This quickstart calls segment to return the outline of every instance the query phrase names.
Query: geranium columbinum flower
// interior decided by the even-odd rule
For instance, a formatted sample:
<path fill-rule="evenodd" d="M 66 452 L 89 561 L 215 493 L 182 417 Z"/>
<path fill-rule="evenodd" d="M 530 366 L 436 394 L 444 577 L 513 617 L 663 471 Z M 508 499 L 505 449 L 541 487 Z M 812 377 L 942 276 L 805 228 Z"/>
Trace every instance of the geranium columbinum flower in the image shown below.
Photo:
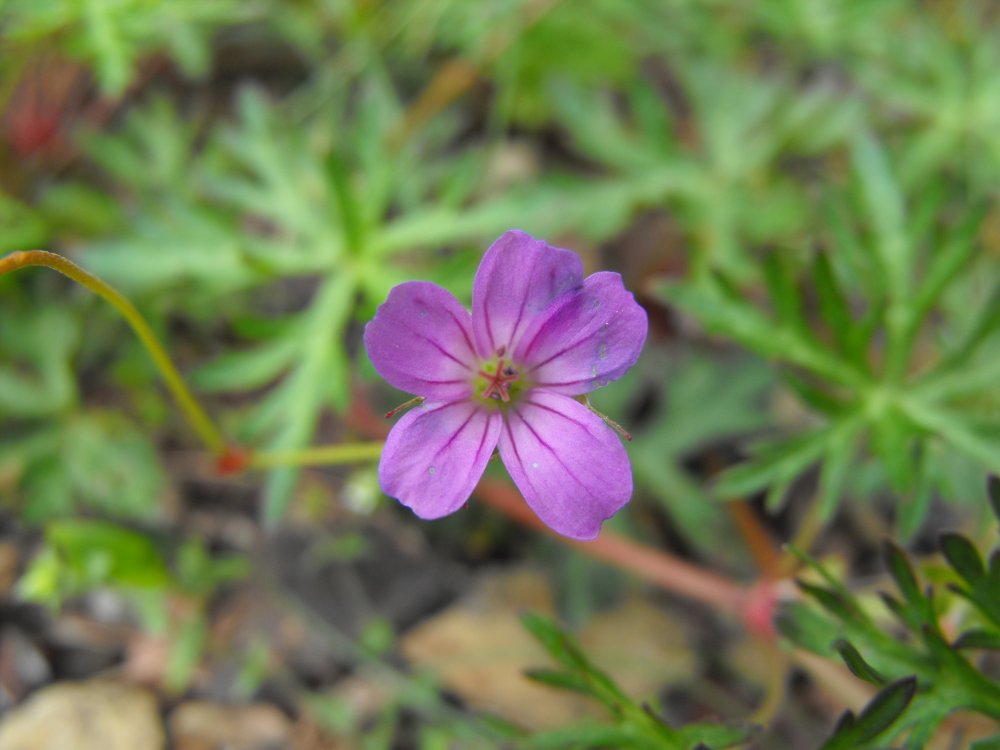
<path fill-rule="evenodd" d="M 430 282 L 412 281 L 395 286 L 365 331 L 365 347 L 377 371 L 393 386 L 426 399 L 402 417 L 389 434 L 379 464 L 381 488 L 427 520 L 453 513 L 468 500 L 495 448 L 529 505 L 546 524 L 563 535 L 580 539 L 596 538 L 602 522 L 627 503 L 633 490 L 629 459 L 617 435 L 602 419 L 576 398 L 622 376 L 636 362 L 647 333 L 647 317 L 616 273 L 598 272 L 584 279 L 580 258 L 570 251 L 555 248 L 520 231 L 509 231 L 495 241 L 484 256 L 474 281 L 471 315 L 448 291 Z"/>

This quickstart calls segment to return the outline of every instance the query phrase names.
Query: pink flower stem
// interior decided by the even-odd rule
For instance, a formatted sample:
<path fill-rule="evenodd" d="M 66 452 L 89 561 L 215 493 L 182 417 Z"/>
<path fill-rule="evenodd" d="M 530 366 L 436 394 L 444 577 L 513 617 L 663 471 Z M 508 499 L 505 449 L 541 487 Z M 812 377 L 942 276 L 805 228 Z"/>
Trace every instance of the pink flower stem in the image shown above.
<path fill-rule="evenodd" d="M 717 610 L 739 618 L 756 631 L 769 630 L 769 626 L 761 627 L 760 618 L 754 614 L 762 608 L 769 609 L 764 599 L 771 602 L 777 594 L 771 587 L 747 586 L 716 573 L 711 572 L 661 551 L 639 544 L 607 529 L 595 540 L 587 542 L 574 541 L 557 535 L 538 519 L 513 487 L 499 481 L 484 479 L 477 488 L 476 495 L 492 507 L 525 526 L 550 534 L 590 556 L 632 573 L 671 593 L 706 604 Z"/>

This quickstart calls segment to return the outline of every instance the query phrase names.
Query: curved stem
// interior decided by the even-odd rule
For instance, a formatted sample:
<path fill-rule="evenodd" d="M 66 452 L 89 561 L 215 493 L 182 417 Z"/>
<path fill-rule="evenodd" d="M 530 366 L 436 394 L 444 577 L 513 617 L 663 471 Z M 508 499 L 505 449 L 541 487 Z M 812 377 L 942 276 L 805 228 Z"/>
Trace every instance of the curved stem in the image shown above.
<path fill-rule="evenodd" d="M 583 542 L 557 537 L 564 542 L 579 549 L 589 556 L 600 559 L 637 575 L 672 593 L 706 604 L 742 619 L 753 600 L 753 590 L 721 575 L 709 571 L 658 550 L 640 544 L 605 529 L 594 541 Z M 476 495 L 495 508 L 524 525 L 555 535 L 528 507 L 514 488 L 502 482 L 485 479 L 476 488 Z"/>
<path fill-rule="evenodd" d="M 317 446 L 297 450 L 258 452 L 251 455 L 248 462 L 248 469 L 269 469 L 279 467 L 317 465 L 335 465 L 375 460 L 381 455 L 384 442 L 374 442 Z"/>
<path fill-rule="evenodd" d="M 50 268 L 70 278 L 109 302 L 125 319 L 134 331 L 149 354 L 177 403 L 199 438 L 211 452 L 217 455 L 224 455 L 227 449 L 227 441 L 191 393 L 179 372 L 147 322 L 130 301 L 107 283 L 89 273 L 62 256 L 42 250 L 31 250 L 14 252 L 0 259 L 0 275 L 29 266 L 42 266 Z"/>

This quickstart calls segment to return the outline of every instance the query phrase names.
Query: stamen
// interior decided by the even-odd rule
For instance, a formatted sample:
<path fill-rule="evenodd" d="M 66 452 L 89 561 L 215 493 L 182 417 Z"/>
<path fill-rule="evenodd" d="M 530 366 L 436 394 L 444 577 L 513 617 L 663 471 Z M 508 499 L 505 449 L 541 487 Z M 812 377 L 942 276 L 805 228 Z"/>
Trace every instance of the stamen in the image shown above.
<path fill-rule="evenodd" d="M 418 396 L 403 403 L 385 414 L 385 418 L 389 419 L 393 417 L 397 414 L 412 407 L 420 404 L 425 401 L 425 397 L 420 397 Z"/>
<path fill-rule="evenodd" d="M 632 442 L 633 436 L 629 433 L 619 424 L 592 406 L 586 394 L 582 394 L 581 396 L 575 397 L 577 401 L 585 406 L 622 437 L 627 441 Z"/>
<path fill-rule="evenodd" d="M 619 424 L 607 416 L 595 410 L 595 413 L 610 427 L 623 437 L 627 441 L 631 442 L 633 440 L 633 436 L 629 433 Z"/>

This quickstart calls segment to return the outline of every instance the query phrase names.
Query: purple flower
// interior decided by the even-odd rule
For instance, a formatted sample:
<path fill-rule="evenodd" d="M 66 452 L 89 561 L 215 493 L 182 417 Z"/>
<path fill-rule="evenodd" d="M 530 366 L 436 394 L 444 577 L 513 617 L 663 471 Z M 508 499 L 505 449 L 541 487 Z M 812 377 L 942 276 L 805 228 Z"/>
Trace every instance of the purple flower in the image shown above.
<path fill-rule="evenodd" d="M 365 347 L 377 371 L 393 386 L 427 399 L 402 417 L 389 434 L 379 464 L 381 488 L 427 520 L 457 511 L 468 499 L 496 448 L 520 492 L 537 515 L 554 530 L 573 539 L 593 539 L 603 522 L 627 503 L 633 490 L 629 459 L 617 435 L 604 421 L 576 398 L 622 376 L 636 362 L 647 334 L 647 317 L 616 273 L 598 272 L 584 279 L 580 258 L 570 251 L 555 248 L 520 231 L 509 231 L 496 240 L 486 253 L 474 279 L 471 315 L 448 291 L 430 282 L 412 281 L 395 286 L 365 330 Z"/>

